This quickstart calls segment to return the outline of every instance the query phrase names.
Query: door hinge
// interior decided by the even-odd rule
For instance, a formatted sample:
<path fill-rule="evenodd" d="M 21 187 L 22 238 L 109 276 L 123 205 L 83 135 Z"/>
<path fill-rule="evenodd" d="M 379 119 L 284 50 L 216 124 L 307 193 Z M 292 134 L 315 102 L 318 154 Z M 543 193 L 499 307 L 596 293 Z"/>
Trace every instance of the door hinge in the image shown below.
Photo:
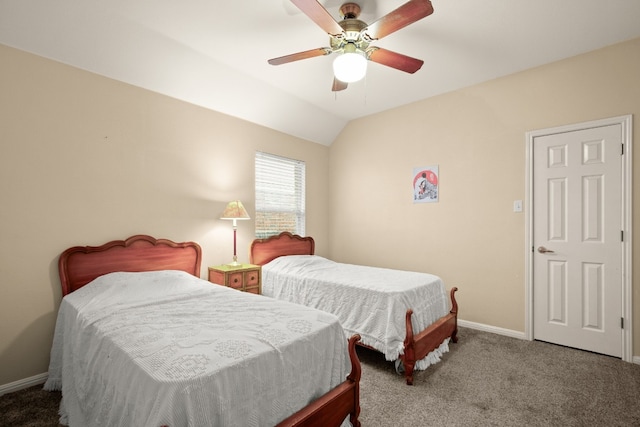
<path fill-rule="evenodd" d="M 624 329 L 624 319 L 625 318 L 621 317 L 621 329 Z"/>
<path fill-rule="evenodd" d="M 624 242 L 624 230 L 621 230 L 621 242 Z"/>
<path fill-rule="evenodd" d="M 624 143 L 622 143 L 621 146 L 621 155 L 624 155 Z"/>

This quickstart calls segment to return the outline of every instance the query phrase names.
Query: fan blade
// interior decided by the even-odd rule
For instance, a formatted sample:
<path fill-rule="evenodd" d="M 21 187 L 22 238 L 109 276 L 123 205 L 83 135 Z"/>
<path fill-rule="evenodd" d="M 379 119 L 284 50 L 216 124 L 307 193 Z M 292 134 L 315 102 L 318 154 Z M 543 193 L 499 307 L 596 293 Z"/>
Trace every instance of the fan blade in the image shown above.
<path fill-rule="evenodd" d="M 375 47 L 368 51 L 368 57 L 371 61 L 390 67 L 412 74 L 419 70 L 423 64 L 424 61 L 401 54 L 385 49 Z"/>
<path fill-rule="evenodd" d="M 434 10 L 430 0 L 411 0 L 396 9 L 368 26 L 364 31 L 367 36 L 373 40 L 380 39 L 396 31 L 433 13 Z"/>
<path fill-rule="evenodd" d="M 310 58 L 329 54 L 332 52 L 330 48 L 318 48 L 310 50 L 296 53 L 268 60 L 268 63 L 272 65 L 279 65 L 287 63 Z"/>
<path fill-rule="evenodd" d="M 330 35 L 335 36 L 342 34 L 343 30 L 339 24 L 319 2 L 315 0 L 291 0 L 291 2 L 310 18 L 327 33 Z"/>
<path fill-rule="evenodd" d="M 337 91 L 341 91 L 347 89 L 349 83 L 343 82 L 334 77 L 332 88 L 332 91 L 337 92 Z"/>

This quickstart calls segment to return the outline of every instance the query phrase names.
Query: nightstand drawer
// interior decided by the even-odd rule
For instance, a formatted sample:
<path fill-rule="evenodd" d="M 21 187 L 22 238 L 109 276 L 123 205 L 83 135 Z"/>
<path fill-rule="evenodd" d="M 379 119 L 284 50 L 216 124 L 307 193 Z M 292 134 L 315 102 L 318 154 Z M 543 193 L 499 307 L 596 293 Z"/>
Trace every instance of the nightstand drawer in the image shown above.
<path fill-rule="evenodd" d="M 237 272 L 235 273 L 230 273 L 226 275 L 226 281 L 225 286 L 231 287 L 235 289 L 242 289 L 244 285 L 243 274 L 242 272 Z"/>
<path fill-rule="evenodd" d="M 260 271 L 258 270 L 251 270 L 253 271 L 248 271 L 244 273 L 245 275 L 245 285 L 248 286 L 255 286 L 259 284 L 260 282 Z"/>

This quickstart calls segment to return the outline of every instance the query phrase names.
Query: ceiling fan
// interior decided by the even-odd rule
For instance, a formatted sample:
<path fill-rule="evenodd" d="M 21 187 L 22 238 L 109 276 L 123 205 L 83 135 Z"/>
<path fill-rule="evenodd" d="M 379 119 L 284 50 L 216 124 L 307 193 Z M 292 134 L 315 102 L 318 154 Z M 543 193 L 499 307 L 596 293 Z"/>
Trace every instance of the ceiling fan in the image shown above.
<path fill-rule="evenodd" d="M 323 47 L 296 53 L 268 60 L 268 64 L 279 65 L 299 60 L 335 53 L 340 54 L 333 62 L 334 76 L 332 91 L 340 91 L 346 89 L 349 83 L 357 81 L 364 77 L 368 60 L 412 74 L 419 70 L 423 64 L 422 60 L 371 45 L 373 41 L 378 40 L 411 24 L 433 13 L 433 7 L 430 0 L 411 0 L 376 21 L 370 25 L 358 19 L 361 9 L 359 5 L 351 2 L 343 4 L 340 8 L 340 13 L 343 18 L 340 22 L 336 21 L 326 9 L 316 0 L 290 0 L 296 6 L 326 32 L 330 38 L 330 47 Z"/>

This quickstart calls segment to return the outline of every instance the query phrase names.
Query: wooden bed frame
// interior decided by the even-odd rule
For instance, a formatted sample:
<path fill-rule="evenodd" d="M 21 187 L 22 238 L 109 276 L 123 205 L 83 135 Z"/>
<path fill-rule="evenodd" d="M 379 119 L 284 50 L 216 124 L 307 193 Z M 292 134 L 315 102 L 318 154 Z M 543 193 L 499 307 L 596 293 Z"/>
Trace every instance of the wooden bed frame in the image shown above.
<path fill-rule="evenodd" d="M 457 343 L 457 319 L 458 305 L 454 295 L 458 288 L 454 287 L 450 290 L 450 296 L 452 308 L 449 313 L 439 319 L 422 331 L 414 334 L 411 318 L 413 311 L 410 307 L 405 314 L 406 333 L 404 343 L 404 354 L 399 357 L 403 363 L 406 382 L 409 386 L 413 384 L 413 374 L 416 361 L 423 359 L 429 353 L 439 347 L 446 338 L 450 337 L 452 342 Z M 315 251 L 315 242 L 311 236 L 304 237 L 287 232 L 283 232 L 265 239 L 257 239 L 252 242 L 250 248 L 250 264 L 263 265 L 280 256 L 293 255 L 313 255 Z"/>
<path fill-rule="evenodd" d="M 136 235 L 124 240 L 112 241 L 100 246 L 75 246 L 64 251 L 60 256 L 58 262 L 62 293 L 66 295 L 80 288 L 99 276 L 116 271 L 136 272 L 166 270 L 181 270 L 200 278 L 201 248 L 196 242 L 176 243 L 166 239 L 158 239 L 145 235 Z M 354 347 L 361 337 L 355 335 L 349 339 L 348 346 L 352 369 L 346 380 L 330 391 L 278 424 L 279 427 L 305 426 L 339 426 L 348 415 L 353 427 L 360 427 L 359 385 L 361 374 L 361 366 Z"/>
<path fill-rule="evenodd" d="M 166 239 L 158 239 L 145 235 L 136 235 L 124 240 L 111 241 L 100 246 L 75 246 L 64 251 L 59 257 L 58 264 L 63 296 L 75 291 L 101 275 L 114 272 L 134 272 L 168 270 L 181 270 L 199 278 L 201 263 L 201 248 L 197 243 L 191 242 L 176 243 Z"/>

